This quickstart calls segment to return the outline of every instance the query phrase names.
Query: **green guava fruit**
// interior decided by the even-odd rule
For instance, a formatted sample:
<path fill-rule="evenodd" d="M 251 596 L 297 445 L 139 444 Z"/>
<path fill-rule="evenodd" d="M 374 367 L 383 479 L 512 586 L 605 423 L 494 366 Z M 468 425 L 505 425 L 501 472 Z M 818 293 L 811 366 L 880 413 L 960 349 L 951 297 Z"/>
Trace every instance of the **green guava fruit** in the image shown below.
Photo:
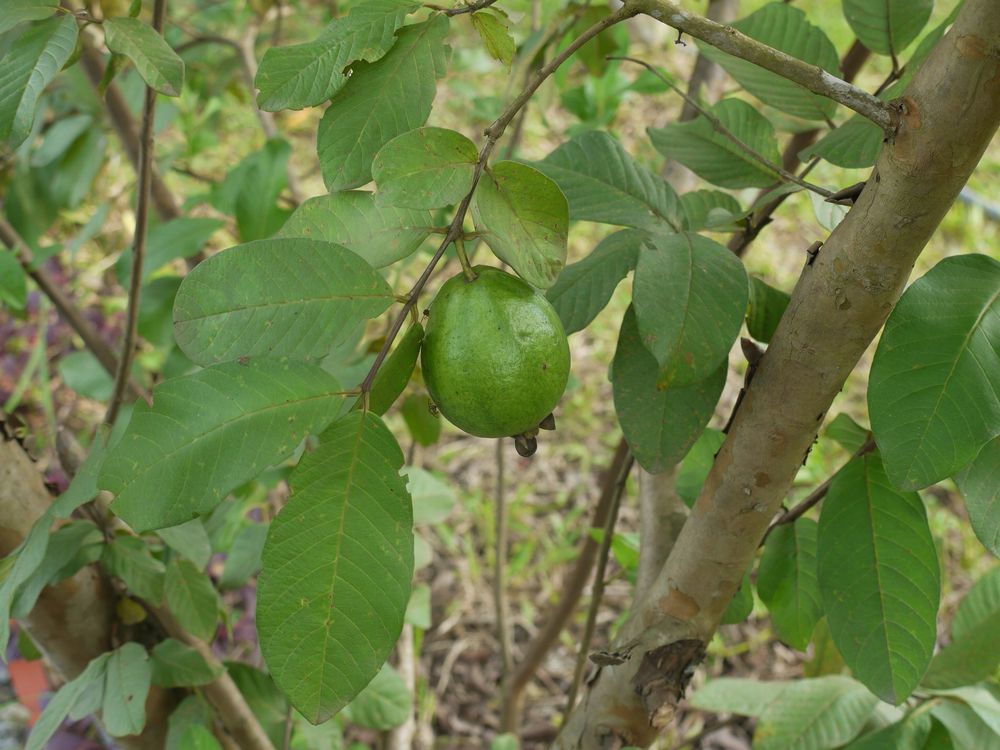
<path fill-rule="evenodd" d="M 478 266 L 473 270 L 478 277 L 471 282 L 461 273 L 445 282 L 430 306 L 421 354 L 422 371 L 429 393 L 443 415 L 456 426 L 470 434 L 482 437 L 508 437 L 534 430 L 552 411 L 566 388 L 571 360 L 565 332 L 557 313 L 546 298 L 519 278 L 493 267 Z"/>

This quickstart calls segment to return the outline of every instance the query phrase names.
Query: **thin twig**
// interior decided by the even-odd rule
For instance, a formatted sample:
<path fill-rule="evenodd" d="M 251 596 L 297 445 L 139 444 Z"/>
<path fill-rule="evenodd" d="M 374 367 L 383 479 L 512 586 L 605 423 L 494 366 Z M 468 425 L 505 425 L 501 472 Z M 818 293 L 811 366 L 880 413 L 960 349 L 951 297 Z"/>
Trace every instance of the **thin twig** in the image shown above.
<path fill-rule="evenodd" d="M 495 491 L 495 531 L 496 535 L 494 569 L 494 600 L 496 615 L 497 631 L 501 660 L 501 679 L 505 679 L 512 669 L 512 656 L 511 635 L 509 627 L 509 605 L 506 588 L 506 572 L 508 537 L 508 523 L 506 501 L 504 467 L 504 457 L 505 441 L 499 438 L 496 442 L 495 455 L 497 473 Z"/>
<path fill-rule="evenodd" d="M 608 56 L 607 60 L 614 60 L 631 62 L 642 66 L 653 74 L 684 99 L 687 104 L 708 121 L 712 128 L 718 132 L 735 145 L 749 157 L 777 175 L 784 181 L 793 183 L 824 197 L 832 196 L 832 191 L 805 181 L 782 167 L 771 162 L 738 137 L 717 118 L 650 64 L 637 58 L 625 56 Z"/>
<path fill-rule="evenodd" d="M 477 0 L 476 2 L 472 2 L 456 8 L 449 8 L 435 4 L 425 3 L 424 7 L 441 12 L 445 15 L 450 16 L 472 13 L 483 9 L 495 4 L 498 0 Z"/>
<path fill-rule="evenodd" d="M 110 346 L 104 341 L 72 300 L 54 280 L 40 267 L 35 266 L 29 249 L 16 230 L 4 217 L 0 216 L 0 239 L 13 253 L 26 274 L 32 278 L 44 295 L 50 299 L 55 307 L 82 340 L 87 348 L 107 372 L 114 378 L 118 368 L 118 358 Z M 150 403 L 151 398 L 148 392 L 131 378 L 128 385 L 132 394 Z"/>
<path fill-rule="evenodd" d="M 898 112 L 891 105 L 814 65 L 762 43 L 738 31 L 731 26 L 720 24 L 684 9 L 671 0 L 627 0 L 625 5 L 634 11 L 640 12 L 723 51 L 759 66 L 804 87 L 812 92 L 836 101 L 872 121 L 890 136 L 894 132 L 898 119 Z"/>
<path fill-rule="evenodd" d="M 126 313 L 125 331 L 111 398 L 105 418 L 106 424 L 114 424 L 124 398 L 137 339 L 138 316 L 144 266 L 153 162 L 153 131 L 157 93 L 153 87 L 146 85 L 139 142 L 139 164 L 138 171 L 136 221 L 132 252 L 132 264 Z M 167 0 L 154 0 L 152 27 L 155 33 L 162 35 Z"/>
<path fill-rule="evenodd" d="M 634 463 L 634 457 L 630 454 L 624 464 L 616 483 L 611 507 L 604 526 L 599 552 L 591 601 L 583 634 L 581 638 L 574 674 L 567 701 L 567 706 L 564 715 L 568 717 L 572 711 L 582 682 L 589 655 L 590 647 L 603 594 L 605 573 L 621 500 L 629 473 Z"/>
<path fill-rule="evenodd" d="M 593 38 L 610 27 L 635 15 L 638 11 L 628 6 L 623 7 L 591 26 L 536 73 L 520 93 L 485 131 L 487 139 L 479 154 L 474 170 L 470 189 L 461 201 L 440 245 L 407 295 L 368 373 L 361 384 L 362 398 L 366 398 L 376 374 L 384 361 L 393 342 L 407 318 L 410 310 L 415 306 L 420 294 L 449 245 L 463 235 L 463 223 L 478 183 L 497 142 L 511 121 L 539 87 L 555 70 L 581 47 Z"/>
<path fill-rule="evenodd" d="M 516 733 L 520 719 L 522 695 L 525 689 L 571 618 L 594 566 L 598 551 L 598 543 L 589 533 L 585 533 L 573 569 L 561 583 L 559 596 L 553 608 L 541 618 L 542 627 L 528 645 L 521 660 L 503 686 L 501 727 L 503 731 Z M 629 458 L 629 448 L 623 437 L 618 444 L 609 465 L 604 474 L 601 491 L 587 528 L 603 528 L 610 511 L 617 486 L 617 480 Z"/>
<path fill-rule="evenodd" d="M 834 478 L 840 470 L 837 470 L 802 501 L 794 507 L 784 512 L 770 524 L 760 542 L 762 547 L 771 533 L 777 526 L 793 523 L 823 499 L 827 494 Z M 848 462 L 873 451 L 877 447 L 870 432 L 865 441 L 854 453 Z"/>

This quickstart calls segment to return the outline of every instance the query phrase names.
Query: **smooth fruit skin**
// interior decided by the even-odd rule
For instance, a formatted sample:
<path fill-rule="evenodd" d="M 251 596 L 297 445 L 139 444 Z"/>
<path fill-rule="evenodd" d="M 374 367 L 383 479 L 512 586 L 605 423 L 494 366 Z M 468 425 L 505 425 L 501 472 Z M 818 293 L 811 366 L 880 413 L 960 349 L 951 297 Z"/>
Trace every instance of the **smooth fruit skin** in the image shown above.
<path fill-rule="evenodd" d="M 552 411 L 564 392 L 568 380 L 570 357 L 566 335 L 557 313 L 545 297 L 517 277 L 492 267 L 476 266 L 476 280 L 468 281 L 462 273 L 446 281 L 430 306 L 421 356 L 422 370 L 429 393 L 443 415 L 463 431 L 481 437 L 510 437 L 533 429 Z"/>

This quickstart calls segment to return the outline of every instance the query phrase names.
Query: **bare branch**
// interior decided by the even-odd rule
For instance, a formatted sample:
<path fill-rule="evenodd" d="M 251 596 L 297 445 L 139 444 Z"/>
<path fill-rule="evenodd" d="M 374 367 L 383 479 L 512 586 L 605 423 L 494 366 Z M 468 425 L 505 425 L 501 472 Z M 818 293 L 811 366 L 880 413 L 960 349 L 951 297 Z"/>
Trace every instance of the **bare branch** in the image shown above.
<path fill-rule="evenodd" d="M 495 500 L 495 543 L 493 592 L 496 617 L 497 636 L 500 648 L 501 664 L 501 679 L 506 679 L 512 668 L 512 658 L 511 635 L 509 624 L 509 605 L 506 589 L 506 575 L 508 536 L 508 522 L 506 502 L 504 466 L 504 455 L 505 441 L 501 438 L 496 441 L 495 452 L 496 475 Z"/>
<path fill-rule="evenodd" d="M 783 181 L 792 183 L 818 194 L 825 198 L 832 195 L 832 191 L 805 181 L 778 165 L 772 163 L 739 138 L 711 113 L 699 105 L 697 101 L 691 97 L 650 64 L 636 58 L 625 56 L 608 56 L 607 60 L 617 60 L 631 62 L 642 66 L 652 73 L 685 100 L 686 104 L 703 117 L 718 132 L 731 142 L 752 159 L 777 175 Z"/>
<path fill-rule="evenodd" d="M 110 403 L 104 419 L 107 424 L 113 424 L 124 399 L 137 339 L 139 305 L 143 276 L 153 164 L 153 131 L 157 93 L 153 87 L 146 85 L 139 145 L 139 157 L 135 230 L 132 251 L 132 260 L 125 328 L 120 356 Z M 167 0 L 154 0 L 152 27 L 156 33 L 162 35 Z"/>
<path fill-rule="evenodd" d="M 898 125 L 899 115 L 892 106 L 820 68 L 751 38 L 731 27 L 717 23 L 686 10 L 670 0 L 630 0 L 626 6 L 735 56 L 757 65 L 798 84 L 815 93 L 834 100 L 874 122 L 890 136 Z"/>

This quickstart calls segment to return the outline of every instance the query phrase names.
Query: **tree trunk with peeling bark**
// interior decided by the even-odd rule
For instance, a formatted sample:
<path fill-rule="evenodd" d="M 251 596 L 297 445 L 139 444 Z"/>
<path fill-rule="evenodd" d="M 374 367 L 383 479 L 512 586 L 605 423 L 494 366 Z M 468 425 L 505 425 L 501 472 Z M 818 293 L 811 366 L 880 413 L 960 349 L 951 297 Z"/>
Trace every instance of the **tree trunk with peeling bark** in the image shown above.
<path fill-rule="evenodd" d="M 896 134 L 884 146 L 862 194 L 843 222 L 835 229 L 812 264 L 804 268 L 787 309 L 743 401 L 693 511 L 653 586 L 635 607 L 617 642 L 623 663 L 602 668 L 556 741 L 557 748 L 613 748 L 625 745 L 647 746 L 671 720 L 691 670 L 701 657 L 776 511 L 781 505 L 831 403 L 901 295 L 915 261 L 974 169 L 1000 123 L 1000 19 L 994 0 L 968 0 L 953 26 L 932 52 L 897 103 L 901 116 Z"/>

